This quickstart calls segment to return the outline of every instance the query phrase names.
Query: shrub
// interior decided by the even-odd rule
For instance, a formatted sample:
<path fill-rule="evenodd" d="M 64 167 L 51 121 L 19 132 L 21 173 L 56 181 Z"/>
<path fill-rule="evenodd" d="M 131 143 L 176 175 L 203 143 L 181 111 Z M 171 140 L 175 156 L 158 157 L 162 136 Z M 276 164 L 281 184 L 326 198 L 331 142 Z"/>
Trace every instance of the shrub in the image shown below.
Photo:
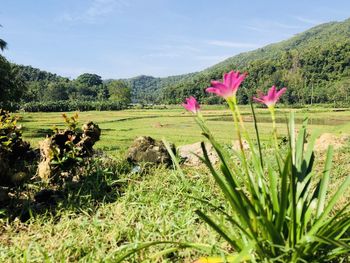
<path fill-rule="evenodd" d="M 81 129 L 78 128 L 78 115 L 76 114 L 70 118 L 66 114 L 62 114 L 67 127 L 64 131 L 61 131 L 56 128 L 54 130 L 54 134 L 43 141 L 40 145 L 40 150 L 42 158 L 38 168 L 39 177 L 43 179 L 54 179 L 63 172 L 69 172 L 74 167 L 83 161 L 83 158 L 92 156 L 93 152 L 93 146 L 100 138 L 101 131 L 98 125 L 94 124 L 93 122 L 89 122 L 83 125 Z"/>
<path fill-rule="evenodd" d="M 28 176 L 28 172 L 30 168 L 30 164 L 27 162 L 35 162 L 35 154 L 30 147 L 30 144 L 22 140 L 22 135 L 21 126 L 17 126 L 18 117 L 12 115 L 7 111 L 0 109 L 0 185 L 4 186 L 9 185 L 18 184 L 24 180 Z"/>
<path fill-rule="evenodd" d="M 96 110 L 100 111 L 109 110 L 120 110 L 124 109 L 128 107 L 128 105 L 123 103 L 108 101 L 54 101 L 50 102 L 32 102 L 26 103 L 20 106 L 20 109 L 29 112 L 56 112 L 79 111 L 89 111 Z"/>

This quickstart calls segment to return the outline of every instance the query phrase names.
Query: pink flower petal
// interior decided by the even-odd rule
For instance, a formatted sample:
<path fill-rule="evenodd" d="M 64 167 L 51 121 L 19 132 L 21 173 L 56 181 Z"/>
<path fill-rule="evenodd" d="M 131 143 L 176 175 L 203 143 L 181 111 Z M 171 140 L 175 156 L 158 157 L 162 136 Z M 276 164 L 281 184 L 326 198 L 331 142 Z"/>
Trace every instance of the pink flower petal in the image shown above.
<path fill-rule="evenodd" d="M 207 92 L 214 93 L 226 99 L 232 97 L 236 96 L 236 93 L 240 85 L 245 78 L 247 74 L 240 74 L 238 70 L 237 72 L 233 71 L 227 72 L 229 73 L 224 73 L 223 78 L 223 82 L 215 81 L 211 81 L 211 83 L 212 87 L 206 89 Z"/>
<path fill-rule="evenodd" d="M 190 96 L 192 97 L 186 98 L 186 103 L 182 103 L 182 106 L 187 110 L 195 114 L 199 111 L 200 107 L 199 103 L 197 101 L 194 97 Z"/>
<path fill-rule="evenodd" d="M 258 94 L 259 98 L 254 98 L 252 99 L 260 103 L 263 103 L 269 107 L 272 106 L 274 106 L 282 95 L 286 90 L 286 88 L 282 88 L 280 91 L 276 92 L 276 87 L 274 86 L 272 86 L 268 91 L 267 95 L 265 95 L 259 91 L 258 90 Z"/>
<path fill-rule="evenodd" d="M 277 92 L 277 95 L 276 93 L 277 100 L 286 92 L 287 88 L 285 87 L 283 88 Z"/>
<path fill-rule="evenodd" d="M 217 94 L 218 96 L 222 96 L 221 91 L 220 93 L 220 89 L 212 87 L 210 87 L 206 89 L 206 92 L 211 93 Z"/>
<path fill-rule="evenodd" d="M 253 97 L 253 100 L 259 103 L 265 104 L 264 103 L 266 102 L 264 100 L 259 98 Z"/>

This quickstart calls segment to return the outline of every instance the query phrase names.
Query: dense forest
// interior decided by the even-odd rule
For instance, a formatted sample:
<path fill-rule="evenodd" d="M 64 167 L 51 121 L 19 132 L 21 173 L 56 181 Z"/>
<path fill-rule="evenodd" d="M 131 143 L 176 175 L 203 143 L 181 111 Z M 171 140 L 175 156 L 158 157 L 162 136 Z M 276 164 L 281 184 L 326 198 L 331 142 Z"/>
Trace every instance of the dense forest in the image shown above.
<path fill-rule="evenodd" d="M 249 73 L 239 94 L 240 103 L 248 103 L 250 99 L 257 89 L 265 90 L 274 84 L 279 87 L 286 86 L 288 91 L 283 101 L 288 104 L 334 103 L 341 105 L 350 105 L 350 18 L 342 22 L 333 22 L 320 25 L 284 41 L 249 52 L 239 54 L 200 72 L 162 78 L 141 75 L 130 79 L 104 80 L 96 74 L 84 73 L 73 80 L 31 67 L 10 63 L 0 52 L 0 102 L 3 107 L 11 105 L 26 110 L 35 111 L 101 109 L 120 109 L 133 102 L 144 104 L 172 104 L 182 102 L 184 98 L 193 95 L 203 103 L 213 104 L 221 102 L 219 98 L 205 93 L 204 89 L 209 86 L 212 79 L 221 79 L 223 73 L 233 69 Z M 6 49 L 7 43 L 0 38 L 0 51 Z"/>

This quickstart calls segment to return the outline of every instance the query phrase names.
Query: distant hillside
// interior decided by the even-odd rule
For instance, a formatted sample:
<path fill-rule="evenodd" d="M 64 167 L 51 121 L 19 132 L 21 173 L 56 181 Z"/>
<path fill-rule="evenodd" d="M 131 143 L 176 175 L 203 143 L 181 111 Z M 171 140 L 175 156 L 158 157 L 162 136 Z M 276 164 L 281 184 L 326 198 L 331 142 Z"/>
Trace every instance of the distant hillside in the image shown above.
<path fill-rule="evenodd" d="M 320 25 L 297 35 L 287 40 L 249 52 L 239 54 L 198 73 L 192 75 L 164 89 L 162 95 L 163 102 L 170 103 L 180 103 L 186 96 L 193 95 L 205 102 L 212 103 L 217 102 L 217 98 L 205 94 L 204 89 L 209 86 L 211 79 L 221 79 L 223 73 L 233 69 L 249 72 L 249 76 L 244 83 L 244 87 L 240 93 L 241 102 L 247 102 L 257 88 L 265 89 L 274 84 L 288 87 L 288 92 L 284 100 L 289 103 L 302 103 L 344 101 L 349 104 L 350 86 L 350 18 L 342 22 L 332 22 Z"/>
<path fill-rule="evenodd" d="M 189 74 L 173 76 L 161 78 L 156 78 L 151 76 L 147 76 L 143 75 L 132 78 L 126 79 L 125 80 L 130 86 L 132 90 L 132 97 L 134 101 L 145 103 L 156 103 L 160 102 L 160 92 L 166 88 L 188 78 L 192 77 L 196 73 L 191 73 Z"/>

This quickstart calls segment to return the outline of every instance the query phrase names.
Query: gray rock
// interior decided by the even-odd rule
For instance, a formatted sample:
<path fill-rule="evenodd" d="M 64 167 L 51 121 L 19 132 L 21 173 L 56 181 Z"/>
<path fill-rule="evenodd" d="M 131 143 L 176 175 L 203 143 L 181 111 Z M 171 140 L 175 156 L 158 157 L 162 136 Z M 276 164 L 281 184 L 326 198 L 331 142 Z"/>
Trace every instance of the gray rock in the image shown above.
<path fill-rule="evenodd" d="M 135 139 L 133 143 L 127 152 L 127 159 L 129 162 L 136 163 L 145 162 L 154 164 L 158 165 L 160 164 L 171 165 L 172 163 L 171 157 L 168 152 L 163 142 L 154 139 L 148 136 L 142 136 Z M 171 147 L 174 151 L 174 145 L 171 145 Z"/>

